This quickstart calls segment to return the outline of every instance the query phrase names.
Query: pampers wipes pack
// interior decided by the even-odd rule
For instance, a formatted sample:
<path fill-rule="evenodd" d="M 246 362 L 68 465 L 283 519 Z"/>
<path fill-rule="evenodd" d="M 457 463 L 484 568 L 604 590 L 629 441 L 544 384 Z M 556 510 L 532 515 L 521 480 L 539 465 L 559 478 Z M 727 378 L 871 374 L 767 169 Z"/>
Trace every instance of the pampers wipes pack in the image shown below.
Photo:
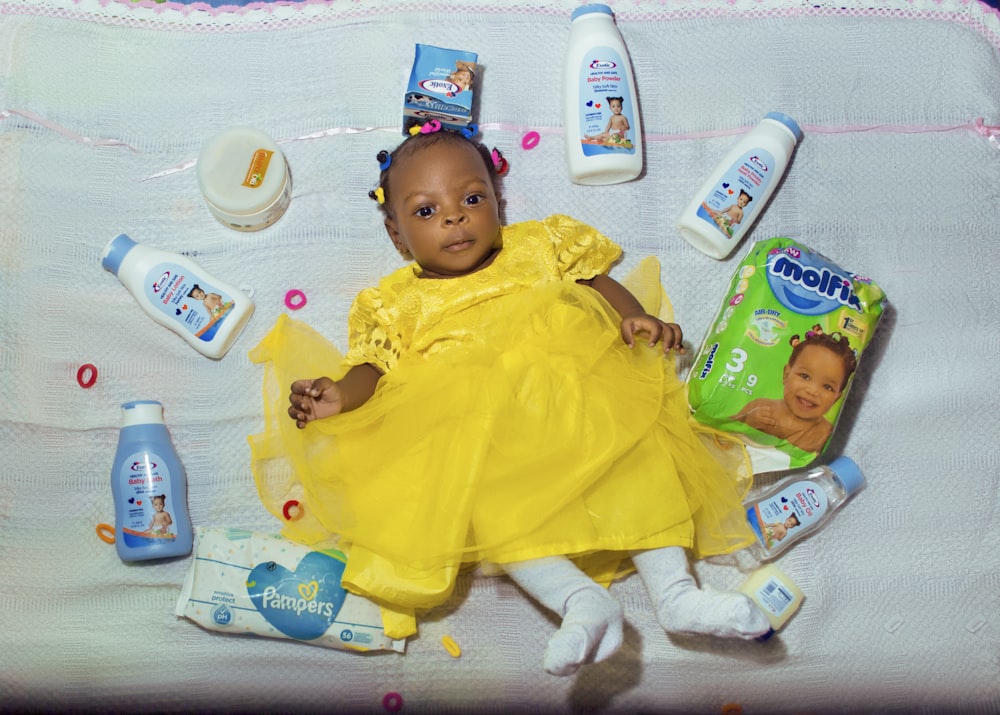
<path fill-rule="evenodd" d="M 176 607 L 176 616 L 188 618 L 206 629 L 220 632 L 290 639 L 333 648 L 362 651 L 390 650 L 403 653 L 406 641 L 389 639 L 383 630 L 380 608 L 376 604 L 344 590 L 340 583 L 347 557 L 335 550 L 315 551 L 277 535 L 225 528 L 198 528 L 196 556 L 190 568 Z"/>
<path fill-rule="evenodd" d="M 789 238 L 774 238 L 754 244 L 734 274 L 721 307 L 687 377 L 689 403 L 698 422 L 738 435 L 746 444 L 756 473 L 804 467 L 823 451 L 835 427 L 862 353 L 870 342 L 885 305 L 885 294 L 873 281 L 846 270 L 821 255 Z"/>

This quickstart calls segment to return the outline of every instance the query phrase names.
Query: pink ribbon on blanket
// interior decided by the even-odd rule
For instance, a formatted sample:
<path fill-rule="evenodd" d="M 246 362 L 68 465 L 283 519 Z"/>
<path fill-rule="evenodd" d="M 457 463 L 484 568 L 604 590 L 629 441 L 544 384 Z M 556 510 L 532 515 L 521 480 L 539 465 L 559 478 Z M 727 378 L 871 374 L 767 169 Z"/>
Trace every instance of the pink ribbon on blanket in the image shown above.
<path fill-rule="evenodd" d="M 955 125 L 839 125 L 835 126 L 803 125 L 805 133 L 822 134 L 858 133 L 873 131 L 886 131 L 900 133 L 928 133 L 973 130 L 988 140 L 994 148 L 1000 149 L 1000 126 L 985 125 L 983 117 L 978 117 L 973 124 Z M 40 125 L 62 136 L 85 145 L 99 147 L 123 147 L 134 153 L 141 153 L 139 149 L 119 140 L 84 136 L 28 110 L 8 109 L 0 111 L 0 121 L 16 115 Z M 345 135 L 377 131 L 398 132 L 398 127 L 364 127 L 360 128 L 331 128 L 292 138 L 277 141 L 282 144 L 316 139 L 339 135 Z M 678 141 L 736 135 L 743 133 L 745 129 L 736 129 L 677 134 L 646 135 L 646 141 Z M 189 160 L 139 180 L 144 182 L 186 170 L 196 165 L 196 160 Z M 524 127 L 503 123 L 480 124 L 480 130 L 485 128 L 509 131 L 521 131 Z M 561 128 L 540 129 L 544 133 L 561 133 Z"/>

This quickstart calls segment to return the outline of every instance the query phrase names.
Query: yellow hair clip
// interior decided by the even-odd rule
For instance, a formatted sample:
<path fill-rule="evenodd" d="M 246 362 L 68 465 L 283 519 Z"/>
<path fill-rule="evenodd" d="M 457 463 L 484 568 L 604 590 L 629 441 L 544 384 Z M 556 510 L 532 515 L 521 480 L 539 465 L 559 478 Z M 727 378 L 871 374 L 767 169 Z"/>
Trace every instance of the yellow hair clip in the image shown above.
<path fill-rule="evenodd" d="M 374 190 L 369 192 L 369 196 L 379 204 L 382 205 L 385 203 L 385 198 L 384 189 L 380 186 Z"/>

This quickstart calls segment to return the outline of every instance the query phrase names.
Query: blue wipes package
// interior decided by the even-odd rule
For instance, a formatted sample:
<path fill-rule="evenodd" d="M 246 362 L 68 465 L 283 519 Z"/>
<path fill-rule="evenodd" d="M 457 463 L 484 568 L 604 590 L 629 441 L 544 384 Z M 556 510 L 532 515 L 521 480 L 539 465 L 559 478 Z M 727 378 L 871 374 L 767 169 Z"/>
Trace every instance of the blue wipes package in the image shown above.
<path fill-rule="evenodd" d="M 317 551 L 290 541 L 279 535 L 224 528 L 198 528 L 196 553 L 177 604 L 176 615 L 187 618 L 207 629 L 220 632 L 289 639 L 332 648 L 360 651 L 390 650 L 404 653 L 405 641 L 389 639 L 384 633 L 380 609 L 377 604 L 345 591 L 340 584 L 347 557 L 337 550 Z"/>
<path fill-rule="evenodd" d="M 465 129 L 472 121 L 473 87 L 476 74 L 478 57 L 476 53 L 417 44 L 413 66 L 404 100 L 403 115 L 403 133 L 408 134 L 413 125 L 422 125 L 432 120 L 439 120 L 444 128 L 456 130 Z"/>

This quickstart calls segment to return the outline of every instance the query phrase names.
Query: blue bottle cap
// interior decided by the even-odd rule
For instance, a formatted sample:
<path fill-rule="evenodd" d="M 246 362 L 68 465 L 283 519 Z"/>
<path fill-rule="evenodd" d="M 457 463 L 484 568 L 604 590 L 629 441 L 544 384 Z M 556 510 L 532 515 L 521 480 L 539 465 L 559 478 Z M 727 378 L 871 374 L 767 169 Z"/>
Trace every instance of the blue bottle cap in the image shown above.
<path fill-rule="evenodd" d="M 133 247 L 138 244 L 125 234 L 121 234 L 110 241 L 105 250 L 102 259 L 102 266 L 111 272 L 117 274 L 119 268 L 124 257 Z"/>
<path fill-rule="evenodd" d="M 790 117 L 780 112 L 770 112 L 765 115 L 765 118 L 774 120 L 782 124 L 790 130 L 795 136 L 796 142 L 801 141 L 803 134 L 798 124 Z"/>
<path fill-rule="evenodd" d="M 571 13 L 571 21 L 584 14 L 599 13 L 603 13 L 613 17 L 613 13 L 611 9 L 608 5 L 599 3 L 593 3 L 578 7 Z"/>
<path fill-rule="evenodd" d="M 843 486 L 849 496 L 861 488 L 865 483 L 865 478 L 858 465 L 850 458 L 841 456 L 833 460 L 827 467 L 833 471 L 837 478 Z"/>

